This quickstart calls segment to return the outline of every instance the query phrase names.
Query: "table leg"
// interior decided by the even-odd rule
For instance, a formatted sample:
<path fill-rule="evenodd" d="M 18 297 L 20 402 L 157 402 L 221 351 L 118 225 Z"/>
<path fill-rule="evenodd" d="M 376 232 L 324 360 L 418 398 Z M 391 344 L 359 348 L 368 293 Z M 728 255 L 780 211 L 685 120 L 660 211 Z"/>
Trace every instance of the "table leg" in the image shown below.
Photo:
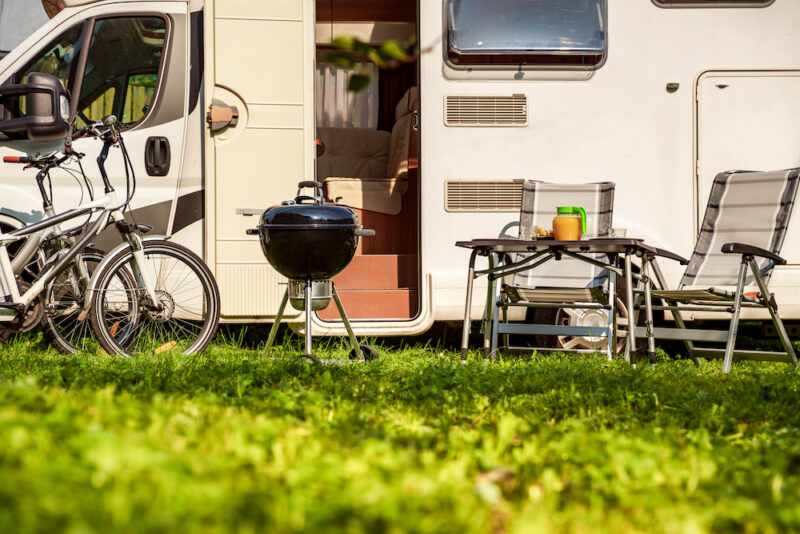
<path fill-rule="evenodd" d="M 651 282 L 649 276 L 650 266 L 646 255 L 642 257 L 642 278 L 644 286 L 644 293 L 646 317 L 646 327 L 648 347 L 648 354 L 651 365 L 655 364 L 656 358 L 654 336 L 654 327 L 651 296 Z"/>
<path fill-rule="evenodd" d="M 471 328 L 471 309 L 475 267 L 475 263 L 477 254 L 477 249 L 473 249 L 470 257 L 467 280 L 466 295 L 465 311 L 462 336 L 461 353 L 461 360 L 466 361 L 467 357 L 469 340 L 469 336 Z"/>
<path fill-rule="evenodd" d="M 631 258 L 633 253 L 630 249 L 625 252 L 625 271 L 626 293 L 626 305 L 628 309 L 628 343 L 626 344 L 625 355 L 626 361 L 630 363 L 634 363 L 636 344 L 633 295 L 632 276 L 632 263 Z"/>
<path fill-rule="evenodd" d="M 608 330 L 607 357 L 608 361 L 612 361 L 616 357 L 617 337 L 616 304 L 616 273 L 612 271 L 608 271 L 609 281 L 609 307 Z"/>
<path fill-rule="evenodd" d="M 493 318 L 494 296 L 495 280 L 490 276 L 488 276 L 487 298 L 482 321 L 482 324 L 484 336 L 484 356 L 488 357 L 491 352 L 491 343 L 492 329 L 491 327 Z M 488 258 L 489 270 L 493 269 L 495 265 L 494 254 L 489 254 Z"/>

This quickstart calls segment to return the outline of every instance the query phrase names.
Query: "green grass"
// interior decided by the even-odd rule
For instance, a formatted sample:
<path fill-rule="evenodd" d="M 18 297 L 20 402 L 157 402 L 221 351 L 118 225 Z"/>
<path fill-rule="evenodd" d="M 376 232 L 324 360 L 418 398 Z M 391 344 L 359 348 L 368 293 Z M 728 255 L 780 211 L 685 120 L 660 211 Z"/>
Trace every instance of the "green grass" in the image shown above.
<path fill-rule="evenodd" d="M 279 359 L 264 360 L 257 351 L 241 348 L 242 338 L 228 337 L 201 356 L 165 355 L 128 360 L 99 355 L 61 356 L 26 337 L 0 349 L 0 532 L 367 532 L 783 532 L 800 530 L 800 373 L 785 364 L 741 363 L 726 377 L 715 362 L 696 367 L 688 361 L 662 361 L 654 368 L 592 358 L 555 355 L 487 364 L 477 360 L 461 365 L 455 352 L 430 347 L 381 349 L 382 361 L 340 366 L 319 366 L 278 350 Z M 346 357 L 346 349 L 333 342 L 317 351 L 331 357 Z"/>

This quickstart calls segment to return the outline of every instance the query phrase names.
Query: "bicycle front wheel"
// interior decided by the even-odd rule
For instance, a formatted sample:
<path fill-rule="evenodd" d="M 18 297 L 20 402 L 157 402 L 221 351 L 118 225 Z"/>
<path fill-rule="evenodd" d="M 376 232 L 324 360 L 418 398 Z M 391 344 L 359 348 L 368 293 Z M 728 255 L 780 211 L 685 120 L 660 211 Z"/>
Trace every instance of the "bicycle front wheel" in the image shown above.
<path fill-rule="evenodd" d="M 170 350 L 178 350 L 185 354 L 200 352 L 207 347 L 216 332 L 219 323 L 220 301 L 218 288 L 211 272 L 199 257 L 183 246 L 165 240 L 161 241 L 147 241 L 143 243 L 144 265 L 139 265 L 130 249 L 122 249 L 111 258 L 97 275 L 97 283 L 91 297 L 90 316 L 92 327 L 102 347 L 110 354 L 133 356 L 148 353 L 158 354 Z M 154 285 L 155 302 L 148 296 L 143 284 L 144 277 L 149 277 Z M 127 287 L 119 281 L 135 279 L 134 287 Z"/>

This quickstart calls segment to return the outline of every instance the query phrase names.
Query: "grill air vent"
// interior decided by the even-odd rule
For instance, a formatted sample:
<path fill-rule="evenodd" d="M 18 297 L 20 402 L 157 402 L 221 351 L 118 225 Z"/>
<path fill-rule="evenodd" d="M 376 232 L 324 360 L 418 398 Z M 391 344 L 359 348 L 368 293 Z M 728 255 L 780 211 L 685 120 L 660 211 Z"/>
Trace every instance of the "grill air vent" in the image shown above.
<path fill-rule="evenodd" d="M 509 96 L 445 96 L 445 125 L 450 126 L 527 126 L 527 97 L 521 93 Z"/>
<path fill-rule="evenodd" d="M 445 182 L 445 209 L 449 212 L 519 212 L 520 208 L 522 191 L 522 180 L 497 181 L 481 180 L 455 180 Z"/>

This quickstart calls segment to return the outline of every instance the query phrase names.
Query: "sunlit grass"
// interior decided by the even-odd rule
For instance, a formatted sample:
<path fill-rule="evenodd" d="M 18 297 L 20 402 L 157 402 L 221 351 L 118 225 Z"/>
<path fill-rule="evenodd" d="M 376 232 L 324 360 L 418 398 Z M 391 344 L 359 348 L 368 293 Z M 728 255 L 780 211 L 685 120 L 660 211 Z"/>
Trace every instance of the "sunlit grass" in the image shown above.
<path fill-rule="evenodd" d="M 298 357 L 299 341 L 286 338 L 267 360 L 245 332 L 227 331 L 204 355 L 182 356 L 173 352 L 134 359 L 111 358 L 100 352 L 66 357 L 44 347 L 34 336 L 17 339 L 0 349 L 0 532 L 9 532 L 463 532 L 688 532 L 721 531 L 784 532 L 800 529 L 800 374 L 785 364 L 741 363 L 726 377 L 717 364 L 666 360 L 634 369 L 623 362 L 609 363 L 600 358 L 548 354 L 487 364 L 475 355 L 464 365 L 454 351 L 433 346 L 380 348 L 381 361 L 343 365 L 319 365 Z M 350 348 L 339 340 L 314 342 L 317 355 L 345 360 Z"/>

